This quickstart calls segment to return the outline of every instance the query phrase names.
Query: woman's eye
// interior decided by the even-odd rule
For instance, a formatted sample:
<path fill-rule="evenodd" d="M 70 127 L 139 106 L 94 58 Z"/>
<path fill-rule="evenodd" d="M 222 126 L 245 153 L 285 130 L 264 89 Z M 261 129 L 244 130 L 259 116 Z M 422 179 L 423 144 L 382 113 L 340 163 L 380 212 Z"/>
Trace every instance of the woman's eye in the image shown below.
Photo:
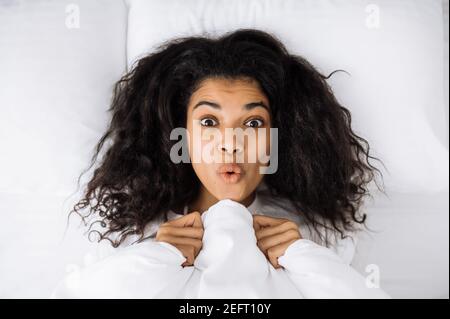
<path fill-rule="evenodd" d="M 258 119 L 253 119 L 249 121 L 246 124 L 247 126 L 252 127 L 260 127 L 264 125 L 264 122 L 262 120 Z"/>
<path fill-rule="evenodd" d="M 200 119 L 200 124 L 203 126 L 213 126 L 217 124 L 215 120 L 211 118 L 205 118 L 201 120 Z"/>

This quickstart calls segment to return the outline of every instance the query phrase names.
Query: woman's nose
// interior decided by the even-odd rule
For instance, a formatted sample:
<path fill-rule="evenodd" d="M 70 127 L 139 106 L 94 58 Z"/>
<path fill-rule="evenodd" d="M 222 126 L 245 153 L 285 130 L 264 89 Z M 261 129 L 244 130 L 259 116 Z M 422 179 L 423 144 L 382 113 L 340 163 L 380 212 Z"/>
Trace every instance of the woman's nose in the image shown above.
<path fill-rule="evenodd" d="M 235 143 L 231 141 L 232 142 L 223 142 L 218 145 L 219 151 L 222 153 L 227 153 L 231 155 L 243 153 L 243 146 L 239 143 Z"/>

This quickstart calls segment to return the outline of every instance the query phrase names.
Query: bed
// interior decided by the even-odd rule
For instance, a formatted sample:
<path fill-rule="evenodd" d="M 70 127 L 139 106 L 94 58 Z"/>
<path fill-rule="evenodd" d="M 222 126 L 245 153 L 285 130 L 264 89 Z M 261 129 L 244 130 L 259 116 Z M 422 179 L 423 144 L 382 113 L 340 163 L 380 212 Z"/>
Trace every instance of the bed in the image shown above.
<path fill-rule="evenodd" d="M 435 0 L 395 1 L 326 0 L 312 1 L 274 0 L 228 1 L 162 1 L 122 0 L 36 1 L 7 0 L 0 3 L 0 206 L 3 230 L 0 234 L 0 298 L 46 298 L 64 275 L 83 264 L 90 264 L 99 245 L 88 241 L 76 218 L 71 219 L 67 228 L 67 214 L 83 190 L 77 186 L 77 177 L 87 166 L 96 143 L 106 127 L 113 83 L 141 57 L 161 42 L 176 36 L 204 33 L 219 34 L 231 29 L 249 27 L 274 32 L 290 50 L 307 58 L 324 73 L 328 74 L 337 69 L 344 69 L 349 73 L 336 73 L 329 81 L 338 99 L 352 111 L 354 129 L 368 139 L 375 156 L 382 158 L 387 168 L 383 170 L 388 197 L 373 190 L 373 198 L 364 206 L 370 225 L 377 232 L 364 234 L 359 240 L 353 266 L 362 274 L 368 275 L 375 267 L 380 272 L 381 285 L 393 298 L 449 298 L 449 264 L 448 109 L 448 1 Z M 90 178 L 88 173 L 81 181 L 81 186 Z"/>

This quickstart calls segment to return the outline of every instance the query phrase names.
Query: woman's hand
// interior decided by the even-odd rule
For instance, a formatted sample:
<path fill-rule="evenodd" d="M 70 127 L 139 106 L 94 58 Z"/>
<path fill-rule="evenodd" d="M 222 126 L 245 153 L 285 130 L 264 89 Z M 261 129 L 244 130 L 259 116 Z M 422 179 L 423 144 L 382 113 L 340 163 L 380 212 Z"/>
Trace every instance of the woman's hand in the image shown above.
<path fill-rule="evenodd" d="M 196 257 L 202 248 L 202 240 L 204 231 L 201 216 L 199 212 L 192 212 L 182 217 L 168 221 L 160 226 L 156 235 L 156 241 L 166 242 L 171 244 L 178 248 L 187 259 L 181 266 L 192 266 Z"/>
<path fill-rule="evenodd" d="M 278 264 L 278 257 L 282 256 L 290 245 L 297 240 L 302 238 L 296 223 L 287 219 L 276 218 L 255 214 L 253 217 L 253 226 L 257 240 L 257 244 L 260 249 L 273 266 L 276 269 L 283 267 Z"/>

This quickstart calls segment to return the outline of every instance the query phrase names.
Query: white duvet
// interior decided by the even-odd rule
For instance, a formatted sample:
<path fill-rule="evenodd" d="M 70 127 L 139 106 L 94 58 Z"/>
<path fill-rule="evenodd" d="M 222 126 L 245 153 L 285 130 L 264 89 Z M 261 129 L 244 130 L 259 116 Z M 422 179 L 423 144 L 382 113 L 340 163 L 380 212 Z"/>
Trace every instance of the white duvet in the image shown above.
<path fill-rule="evenodd" d="M 53 292 L 52 298 L 390 298 L 383 290 L 367 283 L 365 278 L 355 270 L 334 251 L 305 238 L 294 241 L 277 261 L 283 268 L 275 269 L 257 246 L 253 227 L 252 212 L 246 207 L 228 198 L 218 202 L 202 214 L 204 232 L 202 249 L 196 258 L 193 266 L 185 267 L 180 266 L 186 259 L 176 247 L 168 243 L 149 240 L 126 247 L 94 263 L 70 273 Z"/>

